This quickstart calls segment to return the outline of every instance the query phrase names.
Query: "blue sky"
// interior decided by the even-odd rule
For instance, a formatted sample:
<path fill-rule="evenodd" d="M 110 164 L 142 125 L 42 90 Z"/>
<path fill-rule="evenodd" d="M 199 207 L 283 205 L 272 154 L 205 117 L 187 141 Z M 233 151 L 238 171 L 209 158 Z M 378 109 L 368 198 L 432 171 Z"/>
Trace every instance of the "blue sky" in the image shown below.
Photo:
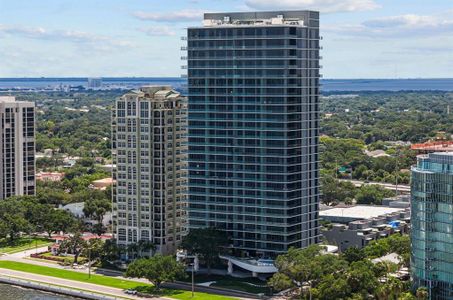
<path fill-rule="evenodd" d="M 210 11 L 243 11 L 285 9 L 313 9 L 322 11 L 321 19 L 323 68 L 324 78 L 440 78 L 453 77 L 453 0 L 447 0 L 209 0 L 0 0 L 0 77 L 127 76 L 178 76 L 182 73 L 180 67 L 183 63 L 179 58 L 184 54 L 179 50 L 183 43 L 179 37 L 184 36 L 186 27 L 201 24 L 202 13 Z"/>

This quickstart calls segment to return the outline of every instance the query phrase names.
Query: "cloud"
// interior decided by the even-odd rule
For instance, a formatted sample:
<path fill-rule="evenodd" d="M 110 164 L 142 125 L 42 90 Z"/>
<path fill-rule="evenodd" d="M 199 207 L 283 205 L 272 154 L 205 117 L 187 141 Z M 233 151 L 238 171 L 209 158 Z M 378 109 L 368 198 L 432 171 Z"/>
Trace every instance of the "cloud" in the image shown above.
<path fill-rule="evenodd" d="M 45 40 L 61 42 L 69 42 L 77 44 L 82 44 L 89 45 L 95 48 L 102 49 L 111 49 L 114 47 L 120 48 L 133 46 L 133 44 L 127 41 L 115 39 L 111 37 L 93 34 L 80 31 L 62 30 L 47 30 L 41 27 L 28 27 L 12 25 L 4 25 L 0 24 L 0 38 L 3 37 L 16 36 L 32 39 Z"/>
<path fill-rule="evenodd" d="M 141 20 L 147 21 L 166 22 L 180 22 L 201 21 L 203 18 L 203 11 L 199 10 L 182 10 L 174 12 L 156 13 L 152 13 L 140 11 L 133 13 L 133 16 Z"/>
<path fill-rule="evenodd" d="M 272 0 L 246 0 L 244 4 L 253 9 L 301 9 L 305 9 L 318 10 L 325 13 L 342 12 L 362 11 L 375 9 L 381 7 L 373 0 L 282 0 L 278 1 Z"/>
<path fill-rule="evenodd" d="M 409 47 L 405 47 L 400 50 L 401 51 L 396 51 L 391 54 L 401 54 L 401 52 L 407 53 L 410 54 L 431 55 L 433 54 L 436 55 L 446 54 L 451 55 L 453 52 L 453 47 L 450 42 L 450 44 L 443 46 L 442 45 L 436 46 L 425 46 Z"/>
<path fill-rule="evenodd" d="M 399 37 L 403 38 L 421 36 L 449 35 L 453 34 L 453 11 L 448 11 L 444 13 L 432 15 L 420 15 L 410 14 L 378 18 L 366 21 L 355 25 L 346 24 L 324 26 L 324 30 L 328 32 L 338 33 L 343 35 L 360 36 L 373 38 L 374 37 Z"/>
<path fill-rule="evenodd" d="M 377 30 L 384 31 L 388 29 L 394 30 L 424 33 L 431 33 L 453 32 L 453 13 L 445 13 L 447 14 L 431 15 L 419 15 L 411 14 L 387 17 L 372 20 L 362 23 L 365 27 Z"/>
<path fill-rule="evenodd" d="M 168 26 L 152 26 L 154 27 L 146 28 L 142 28 L 138 30 L 142 32 L 143 32 L 150 36 L 172 36 L 176 35 L 176 33 L 173 29 Z"/>

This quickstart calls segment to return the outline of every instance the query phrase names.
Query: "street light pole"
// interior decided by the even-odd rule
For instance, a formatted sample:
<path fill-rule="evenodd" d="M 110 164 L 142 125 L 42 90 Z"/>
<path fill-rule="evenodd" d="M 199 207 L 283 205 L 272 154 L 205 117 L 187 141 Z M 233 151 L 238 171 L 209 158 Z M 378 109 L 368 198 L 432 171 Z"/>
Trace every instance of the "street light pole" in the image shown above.
<path fill-rule="evenodd" d="M 88 257 L 89 255 L 88 260 L 88 277 L 90 280 L 91 276 L 91 247 L 89 247 L 88 250 Z"/>
<path fill-rule="evenodd" d="M 192 299 L 194 296 L 194 262 L 192 265 Z"/>

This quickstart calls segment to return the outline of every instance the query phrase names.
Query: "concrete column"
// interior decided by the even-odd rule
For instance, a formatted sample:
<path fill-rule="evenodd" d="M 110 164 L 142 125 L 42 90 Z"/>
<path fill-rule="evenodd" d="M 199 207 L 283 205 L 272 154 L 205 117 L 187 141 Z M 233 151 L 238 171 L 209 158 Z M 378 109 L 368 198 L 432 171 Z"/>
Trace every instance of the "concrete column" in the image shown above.
<path fill-rule="evenodd" d="M 231 275 L 232 275 L 233 271 L 233 265 L 231 261 L 232 260 L 228 260 L 228 274 Z"/>
<path fill-rule="evenodd" d="M 197 272 L 199 271 L 199 260 L 198 256 L 195 256 L 194 261 L 194 271 Z"/>

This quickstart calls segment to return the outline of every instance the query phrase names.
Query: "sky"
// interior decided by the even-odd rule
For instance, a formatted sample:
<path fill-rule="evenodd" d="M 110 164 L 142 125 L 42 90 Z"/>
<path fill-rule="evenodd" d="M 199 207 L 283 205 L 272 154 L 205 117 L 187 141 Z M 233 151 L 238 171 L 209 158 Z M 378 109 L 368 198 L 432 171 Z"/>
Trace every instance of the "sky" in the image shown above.
<path fill-rule="evenodd" d="M 178 77 L 183 74 L 181 56 L 185 55 L 180 48 L 185 45 L 181 38 L 185 33 L 187 27 L 200 25 L 205 12 L 281 10 L 309 9 L 321 11 L 322 58 L 322 77 L 330 79 L 377 78 L 453 78 L 453 0 L 0 0 L 0 77 L 110 77 L 129 76 Z"/>

